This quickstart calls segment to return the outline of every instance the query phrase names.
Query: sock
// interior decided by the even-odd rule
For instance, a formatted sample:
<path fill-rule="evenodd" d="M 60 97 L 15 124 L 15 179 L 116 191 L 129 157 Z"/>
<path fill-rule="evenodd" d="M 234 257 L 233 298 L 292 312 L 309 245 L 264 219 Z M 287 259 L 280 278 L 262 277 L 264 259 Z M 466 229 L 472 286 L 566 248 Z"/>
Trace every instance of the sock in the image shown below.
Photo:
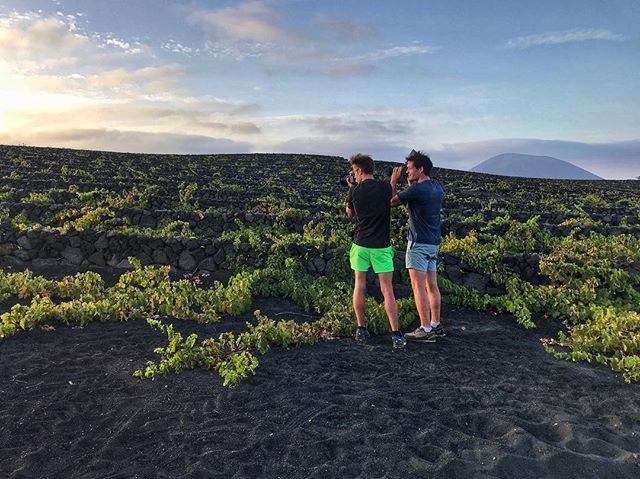
<path fill-rule="evenodd" d="M 431 322 L 431 328 L 438 328 L 436 327 L 440 326 L 440 322 Z"/>
<path fill-rule="evenodd" d="M 427 333 L 431 332 L 432 329 L 430 325 L 428 328 L 427 328 L 423 326 L 421 326 L 421 329 Z"/>
<path fill-rule="evenodd" d="M 364 330 L 368 329 L 365 327 L 367 326 L 357 326 L 357 329 Z"/>
<path fill-rule="evenodd" d="M 402 333 L 399 331 L 392 331 L 392 336 L 402 336 Z"/>

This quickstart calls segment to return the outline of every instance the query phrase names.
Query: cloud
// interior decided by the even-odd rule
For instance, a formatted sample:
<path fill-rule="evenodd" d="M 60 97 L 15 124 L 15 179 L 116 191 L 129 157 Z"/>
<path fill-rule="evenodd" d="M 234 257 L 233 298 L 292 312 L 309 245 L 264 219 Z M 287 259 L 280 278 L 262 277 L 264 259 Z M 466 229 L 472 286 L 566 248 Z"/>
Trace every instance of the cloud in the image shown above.
<path fill-rule="evenodd" d="M 437 147 L 425 148 L 432 156 L 435 164 L 444 167 L 458 169 L 468 169 L 493 156 L 507 152 L 546 156 L 550 156 L 573 163 L 604 178 L 613 179 L 636 178 L 640 173 L 640 139 L 619 142 L 597 143 L 591 143 L 556 140 L 532 139 L 515 139 L 498 139 L 475 142 L 448 144 Z"/>
<path fill-rule="evenodd" d="M 181 43 L 177 42 L 172 39 L 168 39 L 170 40 L 160 45 L 162 49 L 174 53 L 182 54 L 188 56 L 195 55 L 200 53 L 200 49 L 183 45 Z"/>
<path fill-rule="evenodd" d="M 210 10 L 195 11 L 188 15 L 188 22 L 203 29 L 205 39 L 201 49 L 179 46 L 167 41 L 165 48 L 177 53 L 191 54 L 195 50 L 219 58 L 227 57 L 242 61 L 250 59 L 259 60 L 270 72 L 293 71 L 298 73 L 326 75 L 337 78 L 371 73 L 379 63 L 392 59 L 436 52 L 440 48 L 421 44 L 392 46 L 354 55 L 347 54 L 351 44 L 377 34 L 374 27 L 366 23 L 354 21 L 345 18 L 322 15 L 316 16 L 310 24 L 296 28 L 287 25 L 276 10 L 264 2 L 252 1 L 235 6 Z"/>
<path fill-rule="evenodd" d="M 261 125 L 264 135 L 261 142 L 282 143 L 294 138 L 331 138 L 327 143 L 351 143 L 355 141 L 359 144 L 386 143 L 397 143 L 402 144 L 416 134 L 415 128 L 416 124 L 411 115 L 399 111 L 384 109 L 375 109 L 371 110 L 351 111 L 326 115 L 291 115 L 261 118 Z"/>
<path fill-rule="evenodd" d="M 114 36 L 110 33 L 88 32 L 83 26 L 78 24 L 78 15 L 65 15 L 59 12 L 54 16 L 46 17 L 37 12 L 14 12 L 0 17 L 0 56 L 6 64 L 11 65 L 13 71 L 26 73 L 41 72 L 50 72 L 66 68 L 100 68 L 120 62 L 127 57 L 150 52 L 149 48 L 137 41 L 128 41 Z"/>
<path fill-rule="evenodd" d="M 245 142 L 237 142 L 228 139 L 197 135 L 192 135 L 97 129 L 70 129 L 66 130 L 54 130 L 40 131 L 34 134 L 27 132 L 16 134 L 6 134 L 0 133 L 0 144 L 27 144 L 37 146 L 50 146 L 66 148 L 91 149 L 106 151 L 133 152 L 142 153 L 206 154 L 221 153 L 246 153 L 252 151 L 252 145 Z"/>
<path fill-rule="evenodd" d="M 184 65 L 162 62 L 139 42 L 116 37 L 110 33 L 85 32 L 78 19 L 79 15 L 56 15 L 48 18 L 34 12 L 14 13 L 0 17 L 0 138 L 5 142 L 69 147 L 151 152 L 181 152 L 250 151 L 253 145 L 246 139 L 260 137 L 263 129 L 250 118 L 259 110 L 259 105 L 206 95 L 190 96 L 183 82 L 188 73 Z"/>
<path fill-rule="evenodd" d="M 278 143 L 260 151 L 269 152 L 311 154 L 341 156 L 347 158 L 354 154 L 359 153 L 370 154 L 375 160 L 382 161 L 403 161 L 410 149 L 403 145 L 391 142 L 369 141 L 364 141 L 356 138 L 336 140 L 334 137 L 297 137 L 286 141 Z"/>
<path fill-rule="evenodd" d="M 332 58 L 329 50 L 320 46 L 308 32 L 284 25 L 278 12 L 263 1 L 249 1 L 236 6 L 210 10 L 201 10 L 193 12 L 186 18 L 188 22 L 201 28 L 205 37 L 201 51 L 216 58 L 228 57 L 240 61 L 257 58 L 269 71 L 293 70 L 297 72 L 314 72 L 322 69 L 317 66 Z"/>
<path fill-rule="evenodd" d="M 368 39 L 379 34 L 378 30 L 371 24 L 363 22 L 355 21 L 342 17 L 321 14 L 315 18 L 315 22 L 326 35 L 335 39 L 340 42 L 356 42 Z"/>
<path fill-rule="evenodd" d="M 116 130 L 127 129 L 157 133 L 168 132 L 177 132 L 207 136 L 223 136 L 230 139 L 237 140 L 261 134 L 261 128 L 253 122 L 233 114 L 233 106 L 220 102 L 209 101 L 208 105 L 218 105 L 218 110 L 203 108 L 201 104 L 192 104 L 176 101 L 169 102 L 130 102 L 126 101 L 102 103 L 86 103 L 75 106 L 59 107 L 51 110 L 17 111 L 4 114 L 15 132 L 27 129 L 31 131 L 48 130 L 52 124 L 58 129 L 72 130 L 77 128 L 80 118 L 84 128 L 94 130 Z"/>
<path fill-rule="evenodd" d="M 549 32 L 518 37 L 510 40 L 506 43 L 506 48 L 525 49 L 534 46 L 544 45 L 561 44 L 573 42 L 596 41 L 622 41 L 627 40 L 627 36 L 613 33 L 605 29 L 601 29 L 581 30 L 575 29 L 561 32 Z"/>
<path fill-rule="evenodd" d="M 189 21 L 212 28 L 218 35 L 235 42 L 243 42 L 263 44 L 286 41 L 292 38 L 292 34 L 276 25 L 277 16 L 275 11 L 262 2 L 252 1 L 240 5 L 236 7 L 228 7 L 216 10 L 195 12 L 189 16 Z"/>
<path fill-rule="evenodd" d="M 102 98 L 115 101 L 161 95 L 170 93 L 174 95 L 183 92 L 180 82 L 187 73 L 183 66 L 175 64 L 169 64 L 128 69 L 122 67 L 108 70 L 81 73 L 11 72 L 9 65 L 4 67 L 0 61 L 0 71 L 9 77 L 14 85 L 11 89 L 16 90 L 28 88 L 34 93 L 54 95 L 58 96 L 65 94 L 79 99 Z"/>
<path fill-rule="evenodd" d="M 175 89 L 180 78 L 184 76 L 186 70 L 183 66 L 175 64 L 168 64 L 159 66 L 150 66 L 129 70 L 122 68 L 104 71 L 89 76 L 81 80 L 90 89 L 104 91 L 105 89 L 135 92 L 143 92 L 149 94 L 171 91 Z"/>
<path fill-rule="evenodd" d="M 295 153 L 305 153 L 348 157 L 358 152 L 371 154 L 375 160 L 394 161 L 402 161 L 410 150 L 411 142 L 410 138 L 416 135 L 413 119 L 404 112 L 384 109 L 375 109 L 327 115 L 295 115 L 263 118 L 261 124 L 264 134 L 256 143 L 256 150 L 268 152 Z"/>
<path fill-rule="evenodd" d="M 412 45 L 408 46 L 395 46 L 383 49 L 380 49 L 354 56 L 333 59 L 331 65 L 327 68 L 327 73 L 332 76 L 341 77 L 367 74 L 373 72 L 378 64 L 391 59 L 417 55 L 432 54 L 438 51 L 440 47 L 421 45 Z"/>
<path fill-rule="evenodd" d="M 150 48 L 137 41 L 127 41 L 123 39 L 115 37 L 111 33 L 104 34 L 98 33 L 94 33 L 91 38 L 96 41 L 98 48 L 103 49 L 114 47 L 129 55 L 134 55 L 147 52 Z"/>
<path fill-rule="evenodd" d="M 262 131 L 255 123 L 248 121 L 244 121 L 246 122 L 231 123 L 211 122 L 207 123 L 203 123 L 203 126 L 208 126 L 217 130 L 222 131 L 227 131 L 234 134 L 247 135 L 256 135 L 261 133 Z"/>
<path fill-rule="evenodd" d="M 372 115 L 365 113 L 361 115 L 355 114 L 327 116 L 308 116 L 302 117 L 298 120 L 306 124 L 310 129 L 318 131 L 324 134 L 343 136 L 377 137 L 383 135 L 387 136 L 392 135 L 394 136 L 407 134 L 411 132 L 412 128 L 408 122 L 394 119 L 370 119 Z"/>
<path fill-rule="evenodd" d="M 357 62 L 374 63 L 393 58 L 425 54 L 431 54 L 437 52 L 441 47 L 437 47 L 422 45 L 413 45 L 411 46 L 396 46 L 384 49 L 376 50 L 365 54 L 344 59 L 345 61 L 352 62 Z"/>
<path fill-rule="evenodd" d="M 0 54 L 5 62 L 10 63 L 18 70 L 29 71 L 45 70 L 57 67 L 76 64 L 80 56 L 91 48 L 91 41 L 87 36 L 70 31 L 68 25 L 62 20 L 55 17 L 47 18 L 41 18 L 33 14 L 26 15 L 14 15 L 0 20 Z"/>

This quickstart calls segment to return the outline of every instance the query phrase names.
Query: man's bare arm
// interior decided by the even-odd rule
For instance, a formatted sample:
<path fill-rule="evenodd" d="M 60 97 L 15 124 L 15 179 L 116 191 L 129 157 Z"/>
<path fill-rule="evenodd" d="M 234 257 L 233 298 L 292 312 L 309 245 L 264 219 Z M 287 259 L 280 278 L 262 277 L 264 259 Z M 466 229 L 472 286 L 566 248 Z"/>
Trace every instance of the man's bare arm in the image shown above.
<path fill-rule="evenodd" d="M 401 204 L 401 203 L 397 195 L 397 184 L 402 174 L 402 166 L 398 167 L 394 167 L 390 180 L 392 191 L 391 207 L 396 207 Z"/>
<path fill-rule="evenodd" d="M 346 213 L 347 216 L 351 218 L 353 215 L 353 210 L 351 209 L 347 206 L 345 209 Z"/>

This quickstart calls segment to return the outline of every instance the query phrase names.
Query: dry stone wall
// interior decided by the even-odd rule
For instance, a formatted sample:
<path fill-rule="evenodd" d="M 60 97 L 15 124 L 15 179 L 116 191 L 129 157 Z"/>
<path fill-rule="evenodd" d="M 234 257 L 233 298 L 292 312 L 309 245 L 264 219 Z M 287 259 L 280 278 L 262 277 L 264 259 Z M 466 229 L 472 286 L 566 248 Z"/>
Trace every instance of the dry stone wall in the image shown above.
<path fill-rule="evenodd" d="M 227 259 L 234 251 L 233 243 L 216 239 L 154 238 L 110 232 L 99 232 L 91 230 L 59 232 L 40 229 L 23 231 L 4 223 L 0 225 L 0 255 L 35 267 L 61 264 L 85 267 L 93 266 L 110 267 L 117 269 L 128 269 L 132 267 L 127 258 L 135 257 L 144 265 L 170 265 L 174 271 L 191 272 L 197 270 L 210 272 L 229 268 Z M 331 275 L 338 267 L 347 268 L 348 253 L 345 249 L 301 244 L 290 247 L 289 255 L 302 259 L 309 273 L 315 275 Z M 455 283 L 487 294 L 498 295 L 505 292 L 493 285 L 488 275 L 465 264 L 455 255 L 440 254 L 441 275 Z M 544 281 L 539 272 L 539 256 L 525 255 L 505 256 L 505 264 L 524 279 L 536 284 Z M 261 259 L 249 244 L 239 245 L 243 260 L 250 265 L 257 265 Z M 394 283 L 400 283 L 401 271 L 405 269 L 404 252 L 397 251 L 394 260 Z M 375 275 L 370 275 L 369 282 L 374 281 Z"/>

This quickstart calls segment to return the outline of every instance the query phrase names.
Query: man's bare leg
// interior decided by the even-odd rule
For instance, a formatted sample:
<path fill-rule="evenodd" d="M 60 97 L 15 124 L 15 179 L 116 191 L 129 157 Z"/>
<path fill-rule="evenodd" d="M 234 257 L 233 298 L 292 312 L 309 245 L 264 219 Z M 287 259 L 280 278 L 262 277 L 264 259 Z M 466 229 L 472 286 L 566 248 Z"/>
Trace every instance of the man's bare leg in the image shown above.
<path fill-rule="evenodd" d="M 356 317 L 357 325 L 360 327 L 366 327 L 365 311 L 366 281 L 366 272 L 362 271 L 354 271 L 355 275 L 355 282 L 353 294 L 353 306 Z"/>
<path fill-rule="evenodd" d="M 430 329 L 431 320 L 431 316 L 429 302 L 426 289 L 427 273 L 422 271 L 418 271 L 414 269 L 408 269 L 416 306 L 420 320 L 421 326 L 426 329 Z"/>
<path fill-rule="evenodd" d="M 437 273 L 430 271 L 426 273 L 426 290 L 431 316 L 431 324 L 435 325 L 440 324 L 441 318 L 441 296 L 437 281 Z"/>
<path fill-rule="evenodd" d="M 378 275 L 381 291 L 384 298 L 384 305 L 390 326 L 392 331 L 399 331 L 398 312 L 397 304 L 392 285 L 393 272 L 388 272 L 386 273 L 379 273 Z"/>

